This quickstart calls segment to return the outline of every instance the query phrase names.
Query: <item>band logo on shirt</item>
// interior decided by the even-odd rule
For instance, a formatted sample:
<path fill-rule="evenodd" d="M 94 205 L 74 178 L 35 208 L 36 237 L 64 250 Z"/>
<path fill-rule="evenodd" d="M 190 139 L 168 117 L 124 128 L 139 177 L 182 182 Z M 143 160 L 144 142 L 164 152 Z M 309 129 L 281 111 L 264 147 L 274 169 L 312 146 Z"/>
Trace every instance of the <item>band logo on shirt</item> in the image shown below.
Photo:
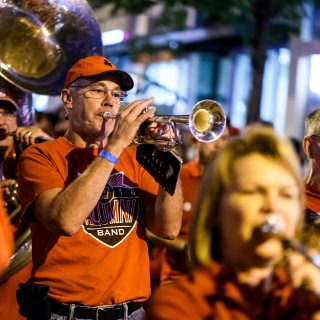
<path fill-rule="evenodd" d="M 119 244 L 129 235 L 136 225 L 139 212 L 139 199 L 138 188 L 124 184 L 124 177 L 123 172 L 112 174 L 97 205 L 86 220 L 82 227 L 85 232 L 107 246 L 113 248 Z"/>

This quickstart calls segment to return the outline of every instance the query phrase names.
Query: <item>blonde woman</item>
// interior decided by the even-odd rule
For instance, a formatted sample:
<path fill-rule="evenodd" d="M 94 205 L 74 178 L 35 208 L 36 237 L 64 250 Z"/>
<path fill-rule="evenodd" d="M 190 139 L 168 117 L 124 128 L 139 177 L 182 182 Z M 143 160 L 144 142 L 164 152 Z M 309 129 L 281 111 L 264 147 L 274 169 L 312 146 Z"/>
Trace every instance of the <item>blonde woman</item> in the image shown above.
<path fill-rule="evenodd" d="M 244 136 L 231 140 L 220 152 L 207 169 L 201 186 L 190 237 L 191 261 L 193 268 L 192 273 L 177 281 L 161 287 L 152 297 L 147 310 L 147 319 L 217 319 L 221 320 L 274 319 L 311 319 L 320 308 L 319 282 L 320 274 L 318 268 L 301 256 L 297 263 L 296 255 L 285 250 L 284 243 L 295 241 L 303 222 L 303 186 L 300 174 L 300 165 L 290 142 L 279 138 L 271 128 L 257 127 L 247 131 Z M 299 263 L 299 274 L 295 271 Z"/>

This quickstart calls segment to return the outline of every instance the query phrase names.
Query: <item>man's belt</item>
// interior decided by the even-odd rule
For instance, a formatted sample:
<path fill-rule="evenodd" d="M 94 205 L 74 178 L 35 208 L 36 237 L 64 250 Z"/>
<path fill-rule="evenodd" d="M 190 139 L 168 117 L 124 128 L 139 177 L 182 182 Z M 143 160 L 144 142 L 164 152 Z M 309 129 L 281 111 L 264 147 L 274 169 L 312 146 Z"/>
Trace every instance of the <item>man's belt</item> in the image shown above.
<path fill-rule="evenodd" d="M 126 311 L 126 305 L 127 307 L 127 314 L 129 315 L 135 311 L 142 307 L 142 303 L 139 303 L 130 301 L 130 302 L 125 303 L 112 306 L 95 307 L 91 307 L 79 305 L 75 305 L 73 316 L 76 318 L 92 319 L 103 320 L 113 320 L 125 317 Z M 64 316 L 69 316 L 71 309 L 71 305 L 67 304 L 61 303 L 51 298 L 49 298 L 52 313 Z"/>

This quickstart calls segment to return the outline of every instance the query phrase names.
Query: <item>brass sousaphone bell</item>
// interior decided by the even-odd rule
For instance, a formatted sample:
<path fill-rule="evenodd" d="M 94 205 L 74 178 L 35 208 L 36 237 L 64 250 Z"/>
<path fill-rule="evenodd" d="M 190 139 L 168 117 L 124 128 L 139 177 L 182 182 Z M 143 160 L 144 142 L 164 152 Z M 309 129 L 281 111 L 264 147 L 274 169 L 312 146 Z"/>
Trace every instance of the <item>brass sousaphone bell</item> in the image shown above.
<path fill-rule="evenodd" d="M 70 66 L 79 59 L 89 55 L 102 55 L 102 48 L 101 31 L 91 8 L 85 0 L 38 0 L 34 1 L 26 0 L 1 0 L 0 5 L 0 75 L 7 80 L 23 90 L 46 95 L 58 95 L 63 87 L 65 75 Z"/>

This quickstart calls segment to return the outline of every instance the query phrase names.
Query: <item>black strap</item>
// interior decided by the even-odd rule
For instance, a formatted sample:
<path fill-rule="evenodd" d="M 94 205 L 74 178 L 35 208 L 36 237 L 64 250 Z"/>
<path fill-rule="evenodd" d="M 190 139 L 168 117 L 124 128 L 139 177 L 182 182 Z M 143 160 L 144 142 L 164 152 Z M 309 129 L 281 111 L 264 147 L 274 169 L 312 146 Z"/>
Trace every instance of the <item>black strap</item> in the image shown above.
<path fill-rule="evenodd" d="M 29 283 L 19 283 L 19 288 L 16 293 L 16 297 L 19 305 L 19 313 L 23 316 L 30 320 L 49 320 L 51 317 L 51 311 L 50 307 L 49 298 L 47 294 L 50 286 L 45 285 Z"/>
<path fill-rule="evenodd" d="M 136 158 L 139 163 L 145 168 L 160 185 L 160 186 L 170 194 L 173 195 L 176 185 L 179 174 L 182 164 L 182 159 L 178 154 L 173 151 L 160 151 L 154 146 L 150 144 L 145 144 L 137 146 L 137 151 Z"/>

